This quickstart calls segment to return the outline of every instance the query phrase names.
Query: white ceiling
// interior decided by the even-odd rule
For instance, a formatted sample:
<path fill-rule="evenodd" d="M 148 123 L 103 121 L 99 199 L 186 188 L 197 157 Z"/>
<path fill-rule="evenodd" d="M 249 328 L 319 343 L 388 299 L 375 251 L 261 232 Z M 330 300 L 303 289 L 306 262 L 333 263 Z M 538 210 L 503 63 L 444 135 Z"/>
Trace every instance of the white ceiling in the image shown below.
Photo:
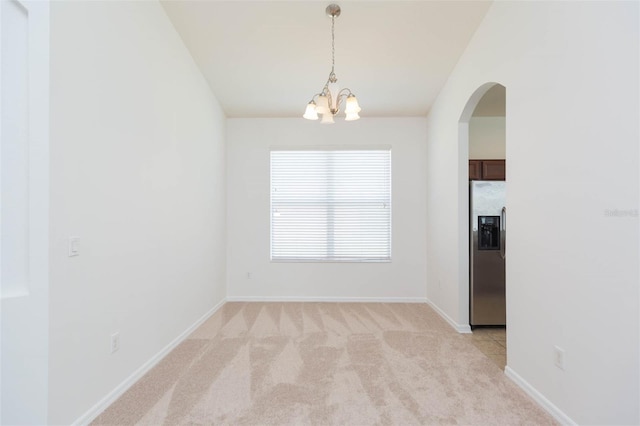
<path fill-rule="evenodd" d="M 325 14 L 325 8 L 331 1 L 219 1 L 163 0 L 163 6 L 209 83 L 228 117 L 300 117 L 312 95 L 322 90 L 331 69 L 331 18 Z M 358 97 L 362 109 L 361 116 L 425 116 L 490 5 L 490 1 L 352 1 L 338 1 L 343 13 L 336 20 L 336 73 L 340 87 L 349 87 Z"/>

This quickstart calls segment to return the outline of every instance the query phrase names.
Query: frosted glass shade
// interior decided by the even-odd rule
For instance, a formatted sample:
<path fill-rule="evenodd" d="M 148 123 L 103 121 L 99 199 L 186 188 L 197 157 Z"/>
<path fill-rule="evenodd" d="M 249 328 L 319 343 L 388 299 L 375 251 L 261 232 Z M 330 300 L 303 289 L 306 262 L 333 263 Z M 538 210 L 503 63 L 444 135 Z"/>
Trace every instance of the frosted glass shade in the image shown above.
<path fill-rule="evenodd" d="M 304 113 L 303 118 L 310 120 L 316 120 L 318 119 L 318 115 L 316 105 L 312 100 L 311 102 L 309 102 Z"/>
<path fill-rule="evenodd" d="M 316 111 L 318 114 L 322 114 L 325 115 L 330 113 L 329 108 L 328 97 L 324 95 L 320 95 L 317 100 Z"/>
<path fill-rule="evenodd" d="M 345 112 L 347 115 L 355 113 L 357 117 L 357 113 L 361 111 L 361 109 L 359 106 L 357 99 L 354 95 L 349 95 L 346 100 L 346 103 Z"/>
<path fill-rule="evenodd" d="M 332 115 L 329 111 L 328 113 L 323 114 L 321 122 L 323 124 L 332 124 L 334 123 L 334 119 L 333 114 Z"/>
<path fill-rule="evenodd" d="M 356 112 L 352 112 L 350 113 L 346 113 L 345 121 L 354 121 L 359 119 L 360 117 L 358 113 Z"/>

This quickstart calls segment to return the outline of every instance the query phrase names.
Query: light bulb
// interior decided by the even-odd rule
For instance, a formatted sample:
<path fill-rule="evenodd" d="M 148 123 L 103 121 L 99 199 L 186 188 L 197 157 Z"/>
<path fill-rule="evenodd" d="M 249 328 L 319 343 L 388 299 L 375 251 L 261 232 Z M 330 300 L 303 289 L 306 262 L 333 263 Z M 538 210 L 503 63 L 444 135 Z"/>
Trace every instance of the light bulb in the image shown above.
<path fill-rule="evenodd" d="M 359 119 L 360 117 L 358 113 L 356 112 L 349 112 L 351 113 L 346 113 L 345 121 L 354 121 Z"/>

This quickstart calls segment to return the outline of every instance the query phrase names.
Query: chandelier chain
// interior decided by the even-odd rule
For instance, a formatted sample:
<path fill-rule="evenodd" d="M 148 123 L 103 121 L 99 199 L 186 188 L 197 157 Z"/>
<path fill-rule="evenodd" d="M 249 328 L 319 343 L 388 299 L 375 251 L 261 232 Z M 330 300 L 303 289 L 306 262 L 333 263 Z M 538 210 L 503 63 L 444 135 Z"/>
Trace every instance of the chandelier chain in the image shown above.
<path fill-rule="evenodd" d="M 332 36 L 332 73 L 334 73 L 335 63 L 335 29 L 334 31 L 335 25 L 335 15 L 332 15 L 332 30 L 331 28 Z"/>

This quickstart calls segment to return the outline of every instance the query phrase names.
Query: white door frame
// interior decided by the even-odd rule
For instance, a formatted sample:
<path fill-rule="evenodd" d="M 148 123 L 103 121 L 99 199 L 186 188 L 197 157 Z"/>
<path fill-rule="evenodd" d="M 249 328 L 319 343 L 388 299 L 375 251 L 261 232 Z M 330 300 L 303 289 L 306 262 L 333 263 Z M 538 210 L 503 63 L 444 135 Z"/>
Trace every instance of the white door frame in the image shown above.
<path fill-rule="evenodd" d="M 469 143 L 469 123 L 475 109 L 479 102 L 489 89 L 501 83 L 493 82 L 487 82 L 476 89 L 467 102 L 463 110 L 458 123 L 458 164 L 459 170 L 458 175 L 459 179 L 458 186 L 458 236 L 459 258 L 458 271 L 459 275 L 458 306 L 459 317 L 457 322 L 463 326 L 469 326 L 469 234 L 468 230 L 469 222 L 469 183 L 468 179 Z"/>
<path fill-rule="evenodd" d="M 11 235 L 12 225 L 22 227 L 18 237 L 10 241 L 18 241 L 14 247 L 7 242 L 4 255 L 0 248 L 0 268 L 9 261 L 9 254 L 22 257 L 25 272 L 0 277 L 0 424 L 48 424 L 49 296 L 49 44 L 50 6 L 48 1 L 28 0 L 0 0 L 0 92 L 3 96 L 0 109 L 0 211 L 9 212 L 12 207 L 22 209 L 13 216 L 0 214 L 0 233 Z M 9 162 L 12 157 L 7 154 L 2 162 L 2 153 L 17 147 L 24 153 L 18 165 Z M 13 204 L 2 198 L 17 187 L 8 186 L 17 179 L 23 180 L 19 191 L 13 193 Z M 19 115 L 9 113 L 14 104 L 26 105 L 24 117 L 16 119 Z M 12 85 L 21 84 L 24 90 L 13 91 L 1 90 Z M 24 64 L 22 69 L 15 67 L 20 62 Z"/>

